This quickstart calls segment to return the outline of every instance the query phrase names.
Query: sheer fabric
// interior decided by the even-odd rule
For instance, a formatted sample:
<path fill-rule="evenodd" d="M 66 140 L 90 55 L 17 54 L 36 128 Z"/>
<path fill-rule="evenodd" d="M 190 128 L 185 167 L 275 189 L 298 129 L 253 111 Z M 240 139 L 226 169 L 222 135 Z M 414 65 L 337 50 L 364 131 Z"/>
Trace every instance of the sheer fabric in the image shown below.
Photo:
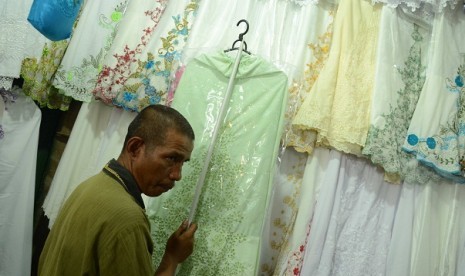
<path fill-rule="evenodd" d="M 96 85 L 98 73 L 102 68 L 103 60 L 113 41 L 117 26 L 123 16 L 126 6 L 128 0 L 113 0 L 111 1 L 87 1 L 83 7 L 80 16 L 79 22 L 73 32 L 73 35 L 57 71 L 53 79 L 53 86 L 59 89 L 61 93 L 80 101 L 88 102 L 93 98 L 92 91 Z"/>
<path fill-rule="evenodd" d="M 383 172 L 374 166 L 367 160 L 331 150 L 328 162 L 321 162 L 328 165 L 323 167 L 321 182 L 318 194 L 302 268 L 300 275 L 384 275 L 391 239 L 393 224 L 396 213 L 401 186 L 389 184 L 383 180 Z"/>
<path fill-rule="evenodd" d="M 196 233 L 196 250 L 180 267 L 178 275 L 254 275 L 258 272 L 260 244 L 265 211 L 268 205 L 272 182 L 272 171 L 275 167 L 286 102 L 287 76 L 262 58 L 242 54 L 233 89 L 224 120 L 218 118 L 235 59 L 222 52 L 206 55 L 202 55 L 189 62 L 179 83 L 172 105 L 188 119 L 197 135 L 190 163 L 186 163 L 183 168 L 183 178 L 171 192 L 156 199 L 150 199 L 147 204 L 147 212 L 152 225 L 152 234 L 156 244 L 163 244 L 179 221 L 188 216 L 188 211 L 205 158 L 216 122 L 221 124 L 212 157 L 203 187 L 194 221 L 201 225 Z M 154 264 L 158 264 L 163 253 L 163 247 L 157 247 L 154 254 Z M 257 120 L 259 116 L 268 119 Z"/>
<path fill-rule="evenodd" d="M 325 169 L 329 160 L 329 151 L 321 148 L 316 149 L 312 156 L 307 158 L 307 154 L 295 152 L 292 148 L 288 148 L 282 157 L 280 165 L 275 178 L 274 189 L 274 194 L 269 211 L 268 225 L 265 225 L 264 238 L 268 238 L 268 242 L 262 245 L 262 250 L 261 275 L 299 275 L 303 264 L 304 255 L 308 242 L 308 237 L 311 231 L 312 218 L 317 195 L 321 184 L 321 179 L 324 175 Z M 265 256 L 271 252 L 274 253 L 269 261 L 265 263 Z"/>
<path fill-rule="evenodd" d="M 129 110 L 138 111 L 151 104 L 166 104 L 166 99 L 172 76 L 178 66 L 182 51 L 193 24 L 198 6 L 198 0 L 186 1 L 170 1 L 162 0 L 151 2 L 136 0 L 130 2 L 125 17 L 122 22 L 108 56 L 104 61 L 102 70 L 98 78 L 96 87 L 93 93 L 100 99 L 106 103 L 111 103 Z"/>
<path fill-rule="evenodd" d="M 317 132 L 316 141 L 318 145 L 329 146 L 344 152 L 360 155 L 361 149 L 364 145 L 369 125 L 369 112 L 374 81 L 375 62 L 381 6 L 372 6 L 365 1 L 342 1 L 339 5 L 335 18 L 332 44 L 327 61 L 317 80 L 313 86 L 309 95 L 302 104 L 293 121 L 293 126 L 304 131 Z"/>
<path fill-rule="evenodd" d="M 16 97 L 14 103 L 6 102 L 6 109 L 3 114 L 2 124 L 5 135 L 0 141 L 0 233 L 0 275 L 30 275 L 30 267 L 29 262 L 32 256 L 32 240 L 35 180 L 37 152 L 41 113 L 39 109 L 31 99 L 26 97 L 20 89 L 14 87 L 12 92 Z M 2 103 L 4 98 L 0 97 Z"/>
<path fill-rule="evenodd" d="M 443 13 L 437 16 L 434 21 L 431 63 L 428 66 L 428 74 L 406 136 L 403 143 L 404 150 L 413 154 L 422 163 L 433 168 L 442 175 L 460 183 L 465 183 L 464 173 L 465 147 L 465 86 L 465 39 L 459 32 L 465 28 L 465 18 L 461 9 L 450 10 L 446 9 Z"/>
<path fill-rule="evenodd" d="M 43 205 L 44 213 L 49 219 L 49 228 L 53 225 L 60 209 L 64 202 L 71 193 L 82 181 L 99 172 L 108 161 L 113 158 L 117 158 L 121 150 L 127 130 L 129 124 L 136 114 L 107 106 L 100 102 L 93 102 L 89 103 L 83 103 L 80 110 L 66 147 L 61 158 Z"/>
<path fill-rule="evenodd" d="M 362 153 L 368 156 L 373 162 L 384 168 L 388 181 L 399 183 L 400 179 L 406 179 L 415 183 L 424 183 L 435 176 L 433 172 L 418 164 L 413 156 L 402 151 L 402 145 L 404 140 L 419 97 L 425 81 L 428 61 L 428 53 L 431 37 L 432 25 L 426 26 L 419 25 L 400 9 L 393 9 L 385 6 L 382 10 L 380 34 L 377 57 L 377 64 L 371 112 L 371 124 L 365 146 Z"/>

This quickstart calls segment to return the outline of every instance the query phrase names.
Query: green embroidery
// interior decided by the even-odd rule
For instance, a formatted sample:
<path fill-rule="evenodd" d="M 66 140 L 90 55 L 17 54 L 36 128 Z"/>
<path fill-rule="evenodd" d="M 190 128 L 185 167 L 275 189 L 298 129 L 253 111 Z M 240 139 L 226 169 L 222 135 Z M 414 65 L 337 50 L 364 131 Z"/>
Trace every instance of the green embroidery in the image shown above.
<path fill-rule="evenodd" d="M 243 219 L 242 210 L 238 210 L 237 206 L 241 201 L 238 190 L 238 179 L 245 175 L 246 163 L 235 163 L 230 157 L 230 150 L 228 146 L 234 138 L 227 134 L 227 128 L 222 128 L 219 133 L 222 133 L 217 142 L 199 202 L 196 216 L 194 220 L 202 228 L 196 234 L 196 241 L 194 253 L 181 266 L 177 275 L 220 275 L 222 271 L 227 271 L 229 275 L 244 275 L 248 268 L 236 259 L 242 252 L 236 252 L 236 247 L 246 240 L 246 235 L 238 233 L 236 229 Z M 197 179 L 204 164 L 199 161 L 205 159 L 207 149 L 204 147 L 194 151 L 191 161 L 184 166 L 183 171 L 185 175 L 183 179 L 175 188 L 176 196 L 168 197 L 163 204 L 159 212 L 149 218 L 151 222 L 152 234 L 155 245 L 153 260 L 155 265 L 159 264 L 162 255 L 164 251 L 164 244 L 171 233 L 178 227 L 181 220 L 188 217 L 189 210 L 185 206 L 190 207 L 196 187 Z"/>
<path fill-rule="evenodd" d="M 402 147 L 405 137 L 425 80 L 425 67 L 421 61 L 421 44 L 423 37 L 419 32 L 418 26 L 414 24 L 414 30 L 411 36 L 415 42 L 410 48 L 408 57 L 404 64 L 404 68 L 397 69 L 405 86 L 397 92 L 398 95 L 397 102 L 390 105 L 390 112 L 381 116 L 385 121 L 384 126 L 380 127 L 372 125 L 369 130 L 366 145 L 362 153 L 368 155 L 374 163 L 382 166 L 387 173 L 398 174 L 402 178 L 413 178 L 421 181 L 425 181 L 432 175 L 423 168 L 415 167 L 422 172 L 418 172 L 407 165 L 414 157 L 402 151 Z"/>
<path fill-rule="evenodd" d="M 65 111 L 67 110 L 72 99 L 59 93 L 58 89 L 52 86 L 51 80 L 56 72 L 57 66 L 61 61 L 68 44 L 68 40 L 53 42 L 45 45 L 43 49 L 40 61 L 35 58 L 27 58 L 22 61 L 21 75 L 24 80 L 23 89 L 24 93 L 29 96 L 34 100 L 38 102 L 41 107 L 47 107 L 51 109 L 59 109 Z"/>
<path fill-rule="evenodd" d="M 67 71 L 60 65 L 55 78 L 54 85 L 61 90 L 65 94 L 81 101 L 89 102 L 93 96 L 91 92 L 97 81 L 98 74 L 101 70 L 103 61 L 106 54 L 109 50 L 116 34 L 117 24 L 122 17 L 128 1 L 127 0 L 118 4 L 110 16 L 110 18 L 102 14 L 99 17 L 99 26 L 110 31 L 104 41 L 103 46 L 96 55 L 89 55 L 88 58 L 84 58 L 79 66 L 73 66 Z"/>

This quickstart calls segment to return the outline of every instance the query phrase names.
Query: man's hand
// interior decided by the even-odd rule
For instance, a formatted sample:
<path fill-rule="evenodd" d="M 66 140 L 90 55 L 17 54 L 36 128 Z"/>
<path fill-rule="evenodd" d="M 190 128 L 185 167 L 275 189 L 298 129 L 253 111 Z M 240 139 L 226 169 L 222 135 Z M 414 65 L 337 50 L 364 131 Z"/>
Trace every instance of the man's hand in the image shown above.
<path fill-rule="evenodd" d="M 156 272 L 156 275 L 174 275 L 174 273 L 178 264 L 183 262 L 188 257 L 192 254 L 194 246 L 194 235 L 197 229 L 197 225 L 193 223 L 189 227 L 187 221 L 184 221 L 180 227 L 170 236 L 167 242 L 165 252 L 159 267 Z"/>

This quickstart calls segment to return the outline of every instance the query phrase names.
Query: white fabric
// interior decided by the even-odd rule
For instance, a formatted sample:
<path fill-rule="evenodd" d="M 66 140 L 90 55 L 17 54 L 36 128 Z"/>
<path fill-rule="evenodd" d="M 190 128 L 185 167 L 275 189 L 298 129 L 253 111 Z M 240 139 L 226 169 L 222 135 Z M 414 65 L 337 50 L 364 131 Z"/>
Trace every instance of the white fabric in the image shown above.
<path fill-rule="evenodd" d="M 90 103 L 83 103 L 75 123 L 66 147 L 64 151 L 51 184 L 51 186 L 43 205 L 44 213 L 50 219 L 49 227 L 51 228 L 56 218 L 61 207 L 66 199 L 76 187 L 80 183 L 87 178 L 99 172 L 108 161 L 113 158 L 117 158 L 121 151 L 128 125 L 137 114 L 124 111 L 120 109 L 107 106 L 100 102 L 92 102 Z"/>
<path fill-rule="evenodd" d="M 26 97 L 18 88 L 14 92 L 18 95 L 14 103 L 8 105 L 4 113 L 2 125 L 5 132 L 4 138 L 0 140 L 0 258 L 0 276 L 25 275 L 30 275 L 30 264 L 32 253 L 33 214 L 34 204 L 35 178 L 39 130 L 41 118 L 41 112 L 31 99 Z M 1 96 L 0 101 L 4 101 Z"/>
<path fill-rule="evenodd" d="M 391 237 L 393 223 L 400 191 L 400 186 L 387 183 L 383 179 L 383 172 L 364 159 L 349 156 L 333 150 L 330 154 L 329 161 L 324 170 L 318 195 L 303 265 L 300 275 L 384 275 Z"/>
<path fill-rule="evenodd" d="M 0 77 L 5 77 L 18 78 L 20 72 L 22 59 L 30 55 L 35 56 L 42 51 L 43 46 L 46 40 L 40 33 L 31 26 L 27 20 L 28 13 L 33 1 L 31 0 L 13 0 L 15 1 L 2 0 L 0 7 Z"/>
<path fill-rule="evenodd" d="M 455 270 L 457 266 L 460 255 L 460 242 L 464 240 L 465 233 L 463 230 L 465 226 L 463 220 L 465 212 L 465 185 L 452 184 L 449 182 L 444 181 L 442 182 L 428 182 L 419 195 L 415 198 L 416 208 L 413 222 L 412 259 L 410 275 L 460 275 Z"/>
<path fill-rule="evenodd" d="M 246 19 L 249 24 L 249 30 L 244 36 L 248 51 L 255 55 L 259 55 L 272 63 L 287 74 L 290 79 L 300 74 L 309 53 L 306 49 L 308 41 L 315 35 L 313 30 L 320 26 L 315 26 L 314 17 L 310 15 L 315 11 L 315 6 L 309 5 L 302 7 L 291 2 L 279 0 L 258 1 L 254 0 L 232 1 L 201 0 L 198 12 L 195 22 L 188 39 L 183 59 L 187 63 L 190 58 L 197 56 L 202 52 L 211 52 L 218 49 L 230 49 L 234 41 L 238 39 L 239 34 L 245 32 L 245 24 L 236 25 L 240 19 Z M 321 3 L 322 8 L 329 5 L 325 3 Z M 213 28 L 211 22 L 216 22 Z"/>
<path fill-rule="evenodd" d="M 79 18 L 79 22 L 73 32 L 73 34 L 59 67 L 53 80 L 53 85 L 60 90 L 64 94 L 80 101 L 90 102 L 93 96 L 91 92 L 94 88 L 97 80 L 97 76 L 102 67 L 103 60 L 113 41 L 117 26 L 125 10 L 126 6 L 127 0 L 112 0 L 110 1 L 85 1 Z"/>

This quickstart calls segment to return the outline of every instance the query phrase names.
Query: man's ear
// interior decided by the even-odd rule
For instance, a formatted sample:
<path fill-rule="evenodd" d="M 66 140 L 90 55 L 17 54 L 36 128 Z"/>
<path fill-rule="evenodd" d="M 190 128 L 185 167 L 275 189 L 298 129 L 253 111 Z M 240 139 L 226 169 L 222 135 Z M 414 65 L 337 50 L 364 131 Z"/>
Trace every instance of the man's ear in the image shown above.
<path fill-rule="evenodd" d="M 126 150 L 129 155 L 131 158 L 135 158 L 139 156 L 144 153 L 145 148 L 145 144 L 142 138 L 135 136 L 128 139 L 126 146 Z"/>

